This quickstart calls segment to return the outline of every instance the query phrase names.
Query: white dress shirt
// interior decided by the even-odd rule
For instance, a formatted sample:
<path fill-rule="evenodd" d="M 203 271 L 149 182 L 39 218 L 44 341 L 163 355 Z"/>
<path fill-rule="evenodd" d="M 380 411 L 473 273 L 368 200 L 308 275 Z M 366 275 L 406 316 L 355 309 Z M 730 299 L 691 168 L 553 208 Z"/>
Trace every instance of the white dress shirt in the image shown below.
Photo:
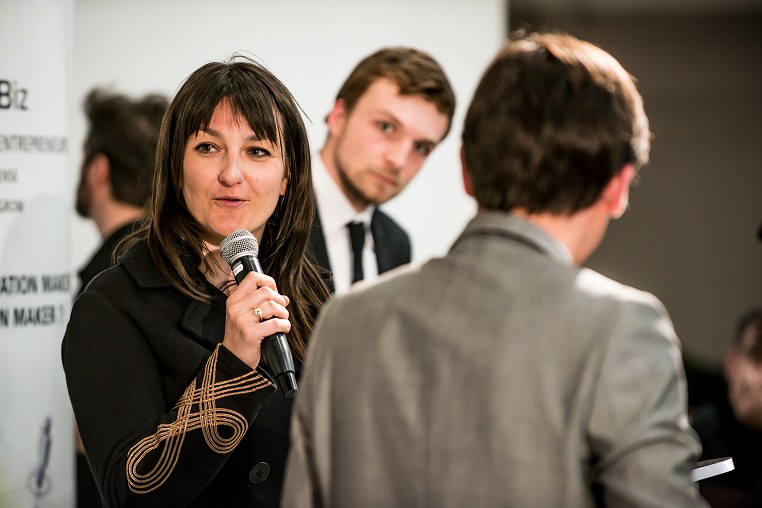
<path fill-rule="evenodd" d="M 341 189 L 328 172 L 319 153 L 313 155 L 312 171 L 320 221 L 333 276 L 335 294 L 339 294 L 347 291 L 351 285 L 352 275 L 352 252 L 348 229 L 346 225 L 350 222 L 363 222 L 365 229 L 365 240 L 363 250 L 363 268 L 364 280 L 372 280 L 378 277 L 378 270 L 370 224 L 374 209 L 372 205 L 357 213 Z"/>

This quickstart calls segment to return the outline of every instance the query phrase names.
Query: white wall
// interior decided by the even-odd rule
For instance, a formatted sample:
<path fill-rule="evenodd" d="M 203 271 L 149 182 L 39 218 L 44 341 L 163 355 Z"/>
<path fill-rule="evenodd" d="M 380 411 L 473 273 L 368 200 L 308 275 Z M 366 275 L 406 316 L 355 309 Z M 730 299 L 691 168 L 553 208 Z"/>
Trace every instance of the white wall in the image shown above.
<path fill-rule="evenodd" d="M 254 0 L 220 0 L 216 2 L 193 0 L 77 0 L 74 22 L 71 140 L 72 151 L 71 192 L 73 196 L 82 156 L 77 152 L 84 138 L 86 125 L 81 109 L 82 98 L 93 85 L 111 85 L 118 91 L 135 95 L 155 91 L 172 94 L 186 76 L 205 62 L 222 59 L 239 50 L 254 55 L 288 86 L 312 122 L 309 128 L 313 148 L 321 147 L 325 134 L 324 119 L 342 82 L 360 59 L 383 46 L 408 45 L 430 52 L 442 65 L 453 85 L 458 103 L 452 129 L 446 140 L 433 152 L 424 168 L 405 192 L 384 207 L 411 233 L 415 262 L 444 253 L 475 210 L 475 206 L 462 190 L 458 152 L 463 115 L 479 77 L 504 40 L 504 0 L 391 0 L 370 3 L 348 0 L 292 0 L 281 2 Z M 72 213 L 72 270 L 82 267 L 100 240 L 93 225 Z"/>

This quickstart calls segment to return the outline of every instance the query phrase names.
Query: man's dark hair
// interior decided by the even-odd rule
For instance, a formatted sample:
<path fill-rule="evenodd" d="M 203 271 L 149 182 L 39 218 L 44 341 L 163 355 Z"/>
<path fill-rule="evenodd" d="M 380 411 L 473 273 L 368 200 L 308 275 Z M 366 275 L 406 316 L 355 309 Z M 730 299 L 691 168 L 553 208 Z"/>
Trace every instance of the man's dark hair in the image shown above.
<path fill-rule="evenodd" d="M 89 92 L 84 101 L 84 110 L 89 126 L 84 148 L 85 154 L 84 166 L 88 164 L 99 154 L 105 155 L 109 162 L 112 191 L 115 200 L 140 207 L 146 203 L 150 194 L 156 146 L 163 113 L 167 104 L 167 98 L 158 94 L 151 94 L 139 99 L 134 99 L 102 89 L 96 88 Z"/>
<path fill-rule="evenodd" d="M 525 34 L 521 32 L 512 36 L 487 69 L 478 86 L 466 117 L 463 135 L 465 161 L 471 175 L 474 193 L 479 204 L 486 209 L 508 211 L 519 208 L 529 213 L 572 214 L 595 203 L 608 183 L 630 162 L 637 170 L 647 162 L 650 145 L 650 132 L 641 97 L 632 78 L 611 55 L 594 45 L 564 34 Z"/>

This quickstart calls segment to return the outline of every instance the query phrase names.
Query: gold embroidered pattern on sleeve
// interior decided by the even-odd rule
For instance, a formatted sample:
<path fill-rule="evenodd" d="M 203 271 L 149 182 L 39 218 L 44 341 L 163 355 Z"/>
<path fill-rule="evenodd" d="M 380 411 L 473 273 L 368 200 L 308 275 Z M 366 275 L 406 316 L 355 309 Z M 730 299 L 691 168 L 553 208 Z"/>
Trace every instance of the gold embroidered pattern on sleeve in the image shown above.
<path fill-rule="evenodd" d="M 253 392 L 270 385 L 270 382 L 255 371 L 224 382 L 216 383 L 216 372 L 219 344 L 207 362 L 200 389 L 196 389 L 194 380 L 187 388 L 175 407 L 178 411 L 177 418 L 172 424 L 160 424 L 156 433 L 141 440 L 130 449 L 127 460 L 127 479 L 130 490 L 139 494 L 149 493 L 162 485 L 168 478 L 176 466 L 186 433 L 200 428 L 210 449 L 219 454 L 229 453 L 238 445 L 248 429 L 248 421 L 239 413 L 229 409 L 216 407 L 216 400 L 225 397 Z M 153 468 L 145 474 L 138 473 L 138 466 L 148 454 L 157 449 L 163 442 L 164 446 Z M 223 426 L 232 429 L 232 434 L 228 437 L 221 436 L 218 429 Z M 192 413 L 193 404 L 198 404 L 198 413 Z"/>

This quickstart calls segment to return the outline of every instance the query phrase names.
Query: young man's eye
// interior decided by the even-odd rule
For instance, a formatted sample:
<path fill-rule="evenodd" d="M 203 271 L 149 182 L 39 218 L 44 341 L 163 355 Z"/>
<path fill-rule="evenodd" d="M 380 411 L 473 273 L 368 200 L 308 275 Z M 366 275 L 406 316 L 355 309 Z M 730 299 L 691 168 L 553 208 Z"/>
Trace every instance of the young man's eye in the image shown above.
<path fill-rule="evenodd" d="M 429 155 L 431 152 L 433 148 L 429 143 L 419 142 L 415 142 L 414 145 L 414 150 L 418 153 L 425 157 Z"/>
<path fill-rule="evenodd" d="M 377 123 L 379 130 L 384 133 L 389 133 L 393 131 L 394 127 L 390 122 L 381 121 Z"/>

